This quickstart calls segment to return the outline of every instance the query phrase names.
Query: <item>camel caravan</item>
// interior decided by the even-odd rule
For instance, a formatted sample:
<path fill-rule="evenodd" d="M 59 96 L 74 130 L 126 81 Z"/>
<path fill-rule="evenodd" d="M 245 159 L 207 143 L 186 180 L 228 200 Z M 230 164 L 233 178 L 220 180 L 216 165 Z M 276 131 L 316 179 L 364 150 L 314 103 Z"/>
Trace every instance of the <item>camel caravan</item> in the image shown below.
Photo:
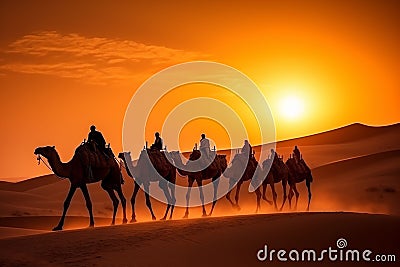
<path fill-rule="evenodd" d="M 247 140 L 240 152 L 235 155 L 228 166 L 226 155 L 217 154 L 217 150 L 211 150 L 209 140 L 202 133 L 199 149 L 196 144 L 187 162 L 183 163 L 180 151 L 168 152 L 163 146 L 160 134 L 156 133 L 154 143 L 148 149 L 147 142 L 134 166 L 130 152 L 122 152 L 117 155 L 130 177 L 134 179 L 134 188 L 131 200 L 132 213 L 131 222 L 136 222 L 135 203 L 137 194 L 142 186 L 145 194 L 146 204 L 151 214 L 153 220 L 157 220 L 152 208 L 149 192 L 150 183 L 157 182 L 164 195 L 167 202 L 165 213 L 161 220 L 172 219 L 176 201 L 175 194 L 175 187 L 177 174 L 188 179 L 188 187 L 186 195 L 186 209 L 184 219 L 189 217 L 189 204 L 192 187 L 195 181 L 199 188 L 200 199 L 202 203 L 203 216 L 211 216 L 216 205 L 219 180 L 221 176 L 228 178 L 230 191 L 225 196 L 235 209 L 239 209 L 239 195 L 241 186 L 245 181 L 250 181 L 255 189 L 257 203 L 255 212 L 259 212 L 261 199 L 274 206 L 275 210 L 281 211 L 287 199 L 292 209 L 292 197 L 296 196 L 294 206 L 296 210 L 299 196 L 296 184 L 305 181 L 308 191 L 308 200 L 307 211 L 309 210 L 311 198 L 311 183 L 313 179 L 310 169 L 305 162 L 297 146 L 286 162 L 272 149 L 269 157 L 260 164 L 255 157 L 255 153 Z M 122 190 L 122 186 L 124 182 L 119 163 L 108 143 L 107 147 L 103 135 L 92 125 L 87 140 L 85 140 L 77 147 L 71 160 L 65 163 L 61 162 L 60 157 L 54 146 L 37 147 L 33 153 L 37 155 L 38 163 L 42 162 L 60 178 L 67 178 L 70 182 L 70 188 L 64 203 L 62 215 L 58 224 L 52 231 L 62 230 L 67 211 L 74 193 L 78 187 L 82 191 L 90 217 L 89 227 L 94 227 L 94 220 L 90 196 L 86 184 L 101 182 L 101 186 L 109 195 L 113 204 L 113 215 L 111 223 L 113 226 L 120 201 L 123 211 L 122 224 L 128 223 L 126 212 L 126 200 Z M 206 211 L 202 184 L 210 178 L 213 184 L 213 199 L 210 212 Z M 278 183 L 282 183 L 283 193 L 283 200 L 279 209 L 277 205 L 277 194 L 274 185 Z M 269 184 L 272 191 L 272 201 L 267 199 L 266 193 Z M 230 197 L 236 183 L 236 189 L 234 201 Z M 45 157 L 50 165 L 43 161 L 41 157 Z M 286 189 L 289 185 L 288 196 Z"/>

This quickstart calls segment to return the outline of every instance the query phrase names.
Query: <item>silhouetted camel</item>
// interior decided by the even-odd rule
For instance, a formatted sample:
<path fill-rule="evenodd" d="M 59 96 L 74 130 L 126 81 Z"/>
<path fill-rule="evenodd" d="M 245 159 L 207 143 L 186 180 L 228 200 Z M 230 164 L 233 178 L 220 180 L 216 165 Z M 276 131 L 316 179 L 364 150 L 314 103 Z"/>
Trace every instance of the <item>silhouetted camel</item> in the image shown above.
<path fill-rule="evenodd" d="M 289 204 L 291 208 L 291 200 L 294 194 L 296 195 L 295 209 L 297 209 L 297 205 L 298 201 L 299 193 L 296 187 L 296 183 L 299 183 L 305 181 L 308 189 L 308 201 L 307 212 L 309 209 L 311 198 L 311 183 L 313 179 L 310 169 L 302 158 L 297 163 L 296 159 L 291 157 L 286 161 L 289 172 L 289 177 L 288 182 L 290 187 L 289 192 L 288 199 L 289 197 Z"/>
<path fill-rule="evenodd" d="M 274 157 L 274 159 L 267 159 L 263 162 L 262 167 L 263 165 L 263 172 L 262 170 L 263 176 L 261 177 L 266 177 L 263 182 L 263 199 L 267 201 L 268 203 L 272 204 L 266 197 L 267 186 L 270 185 L 272 192 L 273 200 L 275 209 L 278 210 L 276 201 L 277 199 L 277 194 L 275 190 L 274 184 L 277 183 L 282 182 L 283 192 L 283 201 L 281 206 L 279 210 L 281 211 L 283 208 L 287 198 L 286 191 L 286 186 L 288 182 L 288 178 L 289 172 L 288 168 L 282 159 Z M 271 166 L 268 173 L 266 173 L 268 166 Z M 272 160 L 272 165 L 270 164 Z"/>
<path fill-rule="evenodd" d="M 47 159 L 53 171 L 57 176 L 69 179 L 71 184 L 69 192 L 65 200 L 62 216 L 58 224 L 52 231 L 62 230 L 66 214 L 73 196 L 77 188 L 81 189 L 85 199 L 90 218 L 90 227 L 94 227 L 94 220 L 92 210 L 92 205 L 86 184 L 102 181 L 101 186 L 109 195 L 113 203 L 114 208 L 113 213 L 112 225 L 115 225 L 115 218 L 119 202 L 114 192 L 114 190 L 118 193 L 123 209 L 123 223 L 127 223 L 126 212 L 126 200 L 123 194 L 121 186 L 123 181 L 118 164 L 112 157 L 106 157 L 101 151 L 100 153 L 92 151 L 92 144 L 88 143 L 84 143 L 77 148 L 73 157 L 69 162 L 65 163 L 61 162 L 59 155 L 53 146 L 39 147 L 35 149 L 34 154 L 41 155 Z"/>
<path fill-rule="evenodd" d="M 227 166 L 226 155 L 216 155 L 216 156 L 211 164 L 203 170 L 194 172 L 185 171 L 184 169 L 201 169 L 199 164 L 201 164 L 198 160 L 201 156 L 201 152 L 198 150 L 194 150 L 189 157 L 189 161 L 184 165 L 181 158 L 180 153 L 176 151 L 169 153 L 174 161 L 180 175 L 184 176 L 188 176 L 188 190 L 186 196 L 187 206 L 185 214 L 183 218 L 188 218 L 189 212 L 189 203 L 191 191 L 194 181 L 196 181 L 199 188 L 200 197 L 202 204 L 203 212 L 203 216 L 207 216 L 204 204 L 204 196 L 202 188 L 202 184 L 203 180 L 212 179 L 214 190 L 213 202 L 212 205 L 211 210 L 208 216 L 211 216 L 215 206 L 217 199 L 217 193 L 219 182 L 218 178 L 220 177 L 225 170 Z"/>
<path fill-rule="evenodd" d="M 230 167 L 228 167 L 224 173 L 224 176 L 229 179 L 229 188 L 232 188 L 227 194 L 226 197 L 233 207 L 235 207 L 240 210 L 239 202 L 239 198 L 240 190 L 242 183 L 249 180 L 253 183 L 257 182 L 261 177 L 261 169 L 259 165 L 257 160 L 252 156 L 249 157 L 249 155 L 245 153 L 243 154 L 236 154 L 233 159 Z M 257 199 L 257 203 L 256 214 L 260 208 L 260 204 L 261 194 L 260 189 L 258 186 L 255 191 Z M 235 197 L 235 203 L 231 200 L 230 195 L 233 190 L 233 186 L 237 182 L 236 192 Z"/>
<path fill-rule="evenodd" d="M 149 195 L 149 190 L 150 182 L 158 182 L 160 187 L 163 191 L 168 203 L 164 217 L 160 220 L 165 220 L 168 214 L 170 207 L 171 209 L 169 220 L 172 218 L 174 207 L 176 201 L 175 196 L 176 168 L 168 161 L 165 155 L 167 152 L 149 149 L 142 150 L 136 166 L 133 165 L 130 152 L 125 152 L 119 153 L 118 157 L 123 160 L 129 176 L 135 179 L 135 186 L 131 200 L 132 208 L 132 218 L 131 222 L 136 222 L 135 203 L 136 196 L 140 188 L 140 185 L 143 185 L 146 198 L 146 204 L 150 211 L 153 220 L 157 220 L 153 212 Z"/>

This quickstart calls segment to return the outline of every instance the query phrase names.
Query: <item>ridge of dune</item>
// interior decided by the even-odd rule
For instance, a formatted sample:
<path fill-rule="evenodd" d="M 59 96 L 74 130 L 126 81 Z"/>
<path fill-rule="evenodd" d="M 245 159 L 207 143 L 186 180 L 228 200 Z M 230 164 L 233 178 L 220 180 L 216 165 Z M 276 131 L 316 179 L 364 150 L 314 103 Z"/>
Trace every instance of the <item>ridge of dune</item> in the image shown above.
<path fill-rule="evenodd" d="M 306 146 L 313 145 L 348 143 L 348 142 L 357 141 L 377 136 L 382 135 L 393 133 L 400 135 L 400 123 L 393 124 L 384 126 L 371 126 L 359 123 L 355 123 L 330 130 L 301 137 L 285 140 L 277 141 L 277 146 L 282 147 L 298 145 Z"/>
<path fill-rule="evenodd" d="M 21 192 L 28 191 L 32 189 L 58 182 L 61 179 L 57 178 L 54 174 L 46 174 L 48 175 L 44 175 L 37 177 L 31 178 L 17 182 L 12 182 L 0 181 L 0 190 L 11 191 L 16 191 Z"/>
<path fill-rule="evenodd" d="M 343 159 L 330 162 L 312 169 L 313 171 L 317 171 L 322 168 L 334 168 L 347 165 L 350 164 L 357 164 L 366 165 L 364 164 L 378 163 L 375 161 L 384 161 L 391 160 L 394 158 L 400 162 L 400 149 L 395 149 L 397 150 L 392 150 L 363 155 L 351 157 Z M 399 167 L 400 169 L 400 164 Z"/>

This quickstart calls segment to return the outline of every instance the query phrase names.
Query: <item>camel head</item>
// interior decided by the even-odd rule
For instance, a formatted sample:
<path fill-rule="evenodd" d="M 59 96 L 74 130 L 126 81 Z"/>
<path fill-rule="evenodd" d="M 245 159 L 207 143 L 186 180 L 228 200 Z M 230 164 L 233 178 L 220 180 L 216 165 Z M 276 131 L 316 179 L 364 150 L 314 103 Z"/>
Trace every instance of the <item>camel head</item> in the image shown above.
<path fill-rule="evenodd" d="M 49 158 L 56 155 L 57 153 L 55 149 L 55 146 L 47 146 L 43 147 L 39 147 L 35 149 L 34 154 L 37 155 L 41 155 L 46 158 Z"/>

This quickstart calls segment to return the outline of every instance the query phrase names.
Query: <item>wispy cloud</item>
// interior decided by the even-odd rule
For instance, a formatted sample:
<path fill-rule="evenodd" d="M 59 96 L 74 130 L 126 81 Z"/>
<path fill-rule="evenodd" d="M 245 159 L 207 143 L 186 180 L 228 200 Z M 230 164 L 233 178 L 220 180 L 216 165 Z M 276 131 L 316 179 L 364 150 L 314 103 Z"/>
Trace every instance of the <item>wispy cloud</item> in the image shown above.
<path fill-rule="evenodd" d="M 86 37 L 75 33 L 67 34 L 63 34 L 53 31 L 45 31 L 27 35 L 9 44 L 7 48 L 2 51 L 2 57 L 6 60 L 0 61 L 0 74 L 9 71 L 21 73 L 53 75 L 62 77 L 79 79 L 89 83 L 105 84 L 109 83 L 118 82 L 122 80 L 129 80 L 137 76 L 138 72 L 159 66 L 167 66 L 176 63 L 199 59 L 204 59 L 208 56 L 200 53 L 180 50 L 161 46 L 149 45 L 129 40 L 114 39 L 99 37 Z"/>

